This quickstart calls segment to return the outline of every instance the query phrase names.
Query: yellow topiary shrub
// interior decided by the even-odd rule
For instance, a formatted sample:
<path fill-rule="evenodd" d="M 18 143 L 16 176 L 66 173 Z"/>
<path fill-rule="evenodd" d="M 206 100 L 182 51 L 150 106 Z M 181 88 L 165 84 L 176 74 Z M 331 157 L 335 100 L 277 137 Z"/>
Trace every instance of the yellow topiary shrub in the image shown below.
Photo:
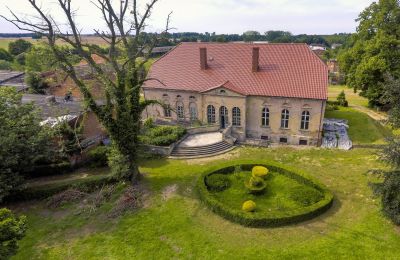
<path fill-rule="evenodd" d="M 250 200 L 246 201 L 245 201 L 242 206 L 242 210 L 246 212 L 253 212 L 256 208 L 256 203 L 254 201 Z"/>
<path fill-rule="evenodd" d="M 252 169 L 252 176 L 255 177 L 259 177 L 265 179 L 267 176 L 269 171 L 266 167 L 260 166 L 254 166 Z"/>

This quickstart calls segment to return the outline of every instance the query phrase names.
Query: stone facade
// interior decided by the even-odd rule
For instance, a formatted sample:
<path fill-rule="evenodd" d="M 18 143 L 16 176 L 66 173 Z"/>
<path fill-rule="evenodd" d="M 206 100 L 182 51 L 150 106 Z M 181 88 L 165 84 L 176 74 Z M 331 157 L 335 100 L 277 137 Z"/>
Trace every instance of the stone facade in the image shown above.
<path fill-rule="evenodd" d="M 232 136 L 243 142 L 249 139 L 269 140 L 273 143 L 279 143 L 295 145 L 318 145 L 321 138 L 323 116 L 325 109 L 325 100 L 254 96 L 245 96 L 223 87 L 219 87 L 208 91 L 200 92 L 177 90 L 169 90 L 153 88 L 144 88 L 144 95 L 147 100 L 157 100 L 171 107 L 170 117 L 163 107 L 159 106 L 148 107 L 143 116 L 174 123 L 181 122 L 199 121 L 205 124 L 213 124 L 218 125 L 221 129 L 232 125 Z M 284 109 L 288 120 L 282 120 Z"/>

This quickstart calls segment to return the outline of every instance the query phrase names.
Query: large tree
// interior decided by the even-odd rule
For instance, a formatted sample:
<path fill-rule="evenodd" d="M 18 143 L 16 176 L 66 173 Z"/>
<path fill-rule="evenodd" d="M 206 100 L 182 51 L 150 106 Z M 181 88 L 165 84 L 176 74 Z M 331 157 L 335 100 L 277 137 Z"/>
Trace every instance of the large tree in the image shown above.
<path fill-rule="evenodd" d="M 140 10 L 143 5 L 136 0 L 115 1 L 109 0 L 96 0 L 92 1 L 103 19 L 107 29 L 103 31 L 95 29 L 95 33 L 103 39 L 108 51 L 105 55 L 101 48 L 85 43 L 80 33 L 80 29 L 75 21 L 74 8 L 70 0 L 57 0 L 57 5 L 64 15 L 67 23 L 62 25 L 52 14 L 51 10 L 45 11 L 36 0 L 28 0 L 26 4 L 31 6 L 38 16 L 27 19 L 20 18 L 13 10 L 10 17 L 2 17 L 23 30 L 38 33 L 44 36 L 61 69 L 65 71 L 78 87 L 88 108 L 96 115 L 105 128 L 112 139 L 113 147 L 111 162 L 120 178 L 135 181 L 139 175 L 137 160 L 138 134 L 140 129 L 141 113 L 147 105 L 155 103 L 151 101 L 141 101 L 140 97 L 142 84 L 147 80 L 144 66 L 148 60 L 152 49 L 168 30 L 169 17 L 167 18 L 166 27 L 163 32 L 146 37 L 140 37 L 142 32 L 146 29 L 148 21 L 154 6 L 159 0 L 151 0 Z M 61 42 L 84 60 L 93 71 L 93 76 L 103 85 L 105 101 L 100 105 L 94 98 L 88 83 L 79 76 L 76 67 L 68 60 L 68 56 L 56 42 Z M 104 60 L 105 64 L 98 65 L 92 55 L 98 55 Z"/>
<path fill-rule="evenodd" d="M 48 131 L 40 125 L 40 118 L 33 104 L 21 104 L 21 96 L 12 88 L 1 87 L 0 90 L 0 201 L 12 191 L 17 189 L 22 183 L 23 179 L 21 174 L 35 164 L 38 160 L 42 160 L 49 157 L 51 150 Z"/>
<path fill-rule="evenodd" d="M 383 91 L 381 83 L 384 81 L 384 75 L 388 73 L 397 78 L 400 76 L 400 14 L 400 2 L 397 0 L 381 0 L 377 2 L 374 2 L 360 14 L 357 20 L 359 24 L 357 28 L 357 32 L 353 35 L 351 47 L 342 53 L 339 57 L 340 66 L 346 76 L 346 83 L 355 89 L 361 90 L 360 94 L 368 99 L 371 106 L 382 106 L 381 98 Z"/>

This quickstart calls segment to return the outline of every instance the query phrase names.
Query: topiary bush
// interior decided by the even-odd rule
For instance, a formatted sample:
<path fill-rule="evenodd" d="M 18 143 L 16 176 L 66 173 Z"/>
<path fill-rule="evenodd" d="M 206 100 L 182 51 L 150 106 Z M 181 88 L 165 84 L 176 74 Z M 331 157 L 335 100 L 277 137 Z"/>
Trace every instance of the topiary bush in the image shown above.
<path fill-rule="evenodd" d="M 237 161 L 224 163 L 206 170 L 198 181 L 197 186 L 200 199 L 214 212 L 229 220 L 245 226 L 256 227 L 274 227 L 297 223 L 311 219 L 321 214 L 330 208 L 333 202 L 333 194 L 323 185 L 316 180 L 299 170 L 280 165 L 273 162 L 268 162 L 260 163 L 259 161 L 245 160 L 239 160 Z M 267 198 L 272 194 L 256 195 L 249 195 L 245 199 L 257 202 L 257 210 L 250 213 L 246 212 L 242 209 L 233 206 L 233 204 L 219 199 L 225 197 L 220 193 L 214 193 L 210 191 L 205 181 L 207 177 L 217 173 L 222 173 L 232 180 L 231 187 L 223 193 L 229 192 L 229 189 L 235 189 L 231 192 L 236 193 L 236 189 L 240 187 L 240 184 L 234 183 L 235 177 L 230 178 L 230 175 L 237 174 L 234 170 L 239 168 L 244 172 L 249 171 L 255 166 L 262 166 L 266 168 L 275 175 L 282 175 L 282 177 L 289 178 L 298 183 L 299 187 L 303 185 L 307 188 L 314 189 L 321 194 L 321 199 L 315 203 L 305 206 L 295 206 L 288 208 L 262 208 L 256 200 Z M 310 198 L 315 198 L 315 196 L 310 196 Z M 260 182 L 257 179 L 255 183 Z"/>
<path fill-rule="evenodd" d="M 257 177 L 261 178 L 265 180 L 268 175 L 269 170 L 265 167 L 261 166 L 254 166 L 252 170 L 252 175 L 253 177 Z"/>
<path fill-rule="evenodd" d="M 246 212 L 251 212 L 255 211 L 256 207 L 256 203 L 254 201 L 250 200 L 246 201 L 245 201 L 242 206 L 242 210 Z"/>
<path fill-rule="evenodd" d="M 290 194 L 289 195 L 290 198 L 295 201 L 299 204 L 303 206 L 308 206 L 313 204 L 319 201 L 323 198 L 323 194 L 317 190 L 312 188 L 304 187 L 297 187 L 299 188 L 292 189 Z"/>
<path fill-rule="evenodd" d="M 249 191 L 249 193 L 254 194 L 260 194 L 264 192 L 266 188 L 266 182 L 261 178 L 252 176 L 247 183 L 246 181 L 245 184 L 246 187 Z"/>
<path fill-rule="evenodd" d="M 205 178 L 205 182 L 207 186 L 210 191 L 215 191 L 219 192 L 224 190 L 230 187 L 230 182 L 229 178 L 225 175 L 221 174 L 214 174 L 210 175 Z"/>

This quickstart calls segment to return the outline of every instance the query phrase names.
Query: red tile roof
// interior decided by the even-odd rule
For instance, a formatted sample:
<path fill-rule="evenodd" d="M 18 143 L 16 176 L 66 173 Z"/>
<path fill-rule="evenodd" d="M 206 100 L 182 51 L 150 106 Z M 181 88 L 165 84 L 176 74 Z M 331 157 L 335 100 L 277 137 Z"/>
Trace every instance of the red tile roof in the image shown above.
<path fill-rule="evenodd" d="M 203 92 L 219 86 L 224 86 L 236 92 L 246 95 L 286 97 L 316 99 L 327 99 L 328 79 L 328 69 L 321 59 L 310 50 L 306 44 L 260 44 L 238 43 L 182 43 L 154 63 L 147 77 L 159 79 L 163 84 L 155 80 L 150 80 L 145 83 L 145 88 L 157 88 Z M 259 72 L 252 72 L 252 47 L 260 47 Z M 207 57 L 208 67 L 205 71 L 200 69 L 200 48 L 207 48 Z"/>

